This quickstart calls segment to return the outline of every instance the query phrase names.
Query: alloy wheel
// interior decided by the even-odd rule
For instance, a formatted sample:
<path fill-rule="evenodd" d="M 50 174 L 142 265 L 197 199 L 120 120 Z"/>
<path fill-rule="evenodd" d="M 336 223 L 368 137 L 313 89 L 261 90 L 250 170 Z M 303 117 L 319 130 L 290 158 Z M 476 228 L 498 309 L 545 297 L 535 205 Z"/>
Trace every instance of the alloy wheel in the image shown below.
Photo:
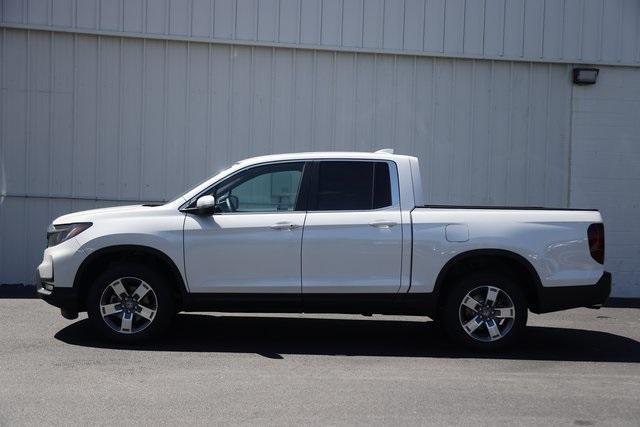
<path fill-rule="evenodd" d="M 461 326 L 466 333 L 475 340 L 483 342 L 491 342 L 496 341 L 506 336 L 514 325 L 515 313 L 515 307 L 513 301 L 505 291 L 493 286 L 486 285 L 478 287 L 468 292 L 462 300 L 459 306 L 459 318 Z"/>
<path fill-rule="evenodd" d="M 155 319 L 158 306 L 158 300 L 155 292 L 145 281 L 134 277 L 122 277 L 111 282 L 103 291 L 100 300 L 100 313 L 105 323 L 113 330 L 122 334 L 135 334 L 147 328 Z"/>

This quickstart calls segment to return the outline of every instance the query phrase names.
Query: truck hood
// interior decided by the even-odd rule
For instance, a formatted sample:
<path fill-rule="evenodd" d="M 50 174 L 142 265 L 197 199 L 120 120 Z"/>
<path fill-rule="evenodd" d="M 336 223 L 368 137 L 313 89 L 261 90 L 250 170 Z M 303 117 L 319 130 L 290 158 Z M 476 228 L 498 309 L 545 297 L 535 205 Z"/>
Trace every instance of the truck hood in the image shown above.
<path fill-rule="evenodd" d="M 54 225 L 82 222 L 91 222 L 98 219 L 121 217 L 125 217 L 130 215 L 135 216 L 142 212 L 147 212 L 151 209 L 157 208 L 157 206 L 133 205 L 129 205 L 125 206 L 121 206 L 88 210 L 75 212 L 58 217 L 53 222 Z"/>

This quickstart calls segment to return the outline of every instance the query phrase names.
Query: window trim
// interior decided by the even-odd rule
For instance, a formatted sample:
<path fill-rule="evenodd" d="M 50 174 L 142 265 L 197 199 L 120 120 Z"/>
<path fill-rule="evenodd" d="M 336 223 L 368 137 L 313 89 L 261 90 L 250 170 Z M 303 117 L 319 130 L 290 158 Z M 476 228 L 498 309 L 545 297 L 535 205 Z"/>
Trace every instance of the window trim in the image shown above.
<path fill-rule="evenodd" d="M 399 180 L 398 170 L 396 162 L 392 160 L 380 159 L 363 159 L 341 158 L 329 158 L 325 159 L 315 159 L 311 161 L 312 165 L 310 169 L 310 174 L 313 177 L 309 180 L 310 187 L 308 193 L 308 197 L 310 201 L 317 201 L 317 197 L 320 162 L 356 162 L 379 163 L 387 163 L 389 170 L 389 174 L 391 189 L 391 198 L 392 204 L 389 206 L 372 209 L 327 210 L 312 209 L 313 203 L 309 202 L 307 208 L 307 212 L 320 213 L 342 213 L 365 212 L 374 212 L 390 210 L 399 210 L 401 205 L 400 201 Z"/>
<path fill-rule="evenodd" d="M 252 164 L 237 170 L 209 186 L 180 206 L 179 211 L 187 213 L 193 213 L 198 211 L 195 205 L 198 199 L 204 195 L 212 191 L 221 184 L 238 175 L 260 167 L 294 163 L 302 163 L 302 175 L 298 189 L 298 193 L 294 210 L 290 211 L 276 211 L 254 212 L 216 212 L 211 215 L 254 215 L 294 213 L 306 212 L 308 208 L 308 202 L 310 161 L 305 159 L 293 159 L 287 160 Z"/>

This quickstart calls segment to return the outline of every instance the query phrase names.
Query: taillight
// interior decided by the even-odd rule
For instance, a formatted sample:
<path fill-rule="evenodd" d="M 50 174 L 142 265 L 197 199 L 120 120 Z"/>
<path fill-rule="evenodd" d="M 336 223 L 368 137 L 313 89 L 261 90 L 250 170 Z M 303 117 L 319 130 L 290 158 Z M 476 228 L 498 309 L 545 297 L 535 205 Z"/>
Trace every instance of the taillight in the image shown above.
<path fill-rule="evenodd" d="M 601 264 L 604 264 L 605 250 L 605 244 L 604 227 L 602 223 L 593 223 L 588 228 L 588 240 L 590 252 L 594 260 Z"/>

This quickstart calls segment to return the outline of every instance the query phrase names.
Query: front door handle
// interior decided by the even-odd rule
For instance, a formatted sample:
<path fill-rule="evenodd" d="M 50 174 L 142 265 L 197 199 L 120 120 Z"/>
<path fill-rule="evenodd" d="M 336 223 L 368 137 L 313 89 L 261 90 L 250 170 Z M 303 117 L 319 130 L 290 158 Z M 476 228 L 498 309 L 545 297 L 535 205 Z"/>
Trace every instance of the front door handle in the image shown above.
<path fill-rule="evenodd" d="M 300 225 L 291 223 L 289 222 L 278 222 L 278 223 L 271 225 L 270 228 L 276 230 L 293 230 L 300 227 Z"/>
<path fill-rule="evenodd" d="M 382 220 L 378 220 L 376 221 L 370 222 L 369 225 L 374 227 L 381 228 L 389 228 L 394 226 L 397 225 L 397 222 L 393 221 Z"/>

